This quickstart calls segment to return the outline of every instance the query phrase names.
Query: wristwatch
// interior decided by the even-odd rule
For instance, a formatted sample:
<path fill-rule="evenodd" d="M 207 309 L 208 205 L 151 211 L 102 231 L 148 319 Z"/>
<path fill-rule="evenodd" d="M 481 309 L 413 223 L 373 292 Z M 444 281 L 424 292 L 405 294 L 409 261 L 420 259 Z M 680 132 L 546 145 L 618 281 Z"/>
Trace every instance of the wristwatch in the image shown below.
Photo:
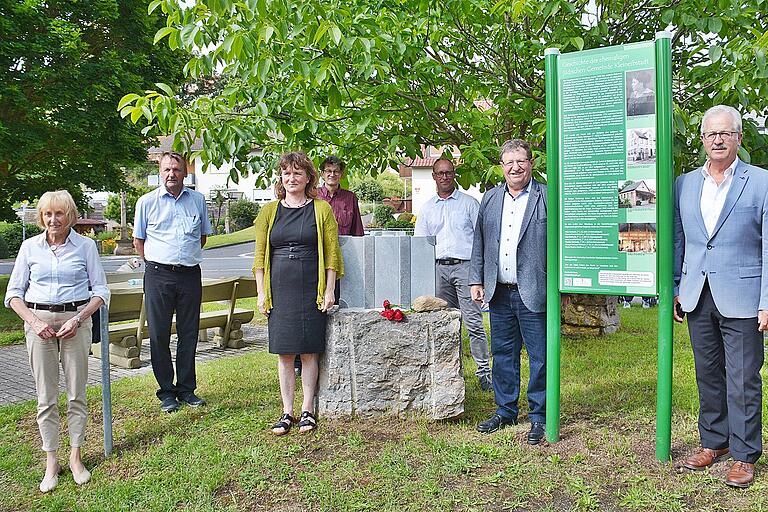
<path fill-rule="evenodd" d="M 78 327 L 81 326 L 82 322 L 82 318 L 80 314 L 78 314 L 73 317 L 72 318 L 76 320 L 78 324 Z"/>

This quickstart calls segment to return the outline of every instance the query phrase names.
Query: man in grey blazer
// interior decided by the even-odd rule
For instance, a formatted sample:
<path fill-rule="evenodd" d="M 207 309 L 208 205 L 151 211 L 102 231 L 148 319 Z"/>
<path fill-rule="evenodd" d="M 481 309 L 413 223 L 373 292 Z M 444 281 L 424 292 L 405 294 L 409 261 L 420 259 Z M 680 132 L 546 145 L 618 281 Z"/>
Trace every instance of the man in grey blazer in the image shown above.
<path fill-rule="evenodd" d="M 547 218 L 546 187 L 531 178 L 533 162 L 530 144 L 516 138 L 504 143 L 500 150 L 500 161 L 505 179 L 504 183 L 487 192 L 482 199 L 476 225 L 470 264 L 469 282 L 473 299 L 478 302 L 488 302 L 490 307 L 491 349 L 493 358 L 492 377 L 497 410 L 489 419 L 476 425 L 479 432 L 490 433 L 517 422 L 520 387 L 520 354 L 524 343 L 530 362 L 530 375 L 527 392 L 531 427 L 528 437 L 528 444 L 538 444 L 545 434 L 546 340 L 546 226 Z"/>
<path fill-rule="evenodd" d="M 694 355 L 700 406 L 698 424 L 702 448 L 683 461 L 682 466 L 691 470 L 702 470 L 730 456 L 735 460 L 726 477 L 726 484 L 736 487 L 748 487 L 754 479 L 754 465 L 762 453 L 761 424 L 762 396 L 760 371 L 764 361 L 763 332 L 768 326 L 768 184 L 768 172 L 739 160 L 737 154 L 742 138 L 741 116 L 734 108 L 719 105 L 709 109 L 702 118 L 701 136 L 708 158 L 703 167 L 679 177 L 675 185 L 675 320 L 681 323 L 683 314 L 688 313 L 688 326 Z"/>

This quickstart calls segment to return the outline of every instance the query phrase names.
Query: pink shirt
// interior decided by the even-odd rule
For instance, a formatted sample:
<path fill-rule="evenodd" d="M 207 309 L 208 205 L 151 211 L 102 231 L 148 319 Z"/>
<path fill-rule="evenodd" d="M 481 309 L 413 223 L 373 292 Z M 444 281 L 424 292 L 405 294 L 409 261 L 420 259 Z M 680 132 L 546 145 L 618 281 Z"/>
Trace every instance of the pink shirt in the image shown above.
<path fill-rule="evenodd" d="M 331 207 L 338 224 L 338 235 L 364 236 L 364 231 L 357 197 L 353 192 L 339 188 L 332 197 L 327 188 L 323 186 L 317 189 L 318 193 L 318 198 L 322 199 L 329 203 Z"/>

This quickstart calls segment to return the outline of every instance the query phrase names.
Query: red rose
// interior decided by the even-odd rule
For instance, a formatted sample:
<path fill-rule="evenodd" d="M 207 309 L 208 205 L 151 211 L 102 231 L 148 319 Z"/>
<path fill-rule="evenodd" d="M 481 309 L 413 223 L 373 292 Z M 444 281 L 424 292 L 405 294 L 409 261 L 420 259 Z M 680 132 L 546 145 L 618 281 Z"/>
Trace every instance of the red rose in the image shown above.
<path fill-rule="evenodd" d="M 385 310 L 386 310 L 390 309 L 391 305 L 390 301 L 385 299 L 383 302 L 383 306 Z"/>
<path fill-rule="evenodd" d="M 381 312 L 381 316 L 385 317 L 386 319 L 392 321 L 395 315 L 395 311 L 390 309 L 386 309 Z"/>
<path fill-rule="evenodd" d="M 401 322 L 404 318 L 404 315 L 401 310 L 397 309 L 395 309 L 393 314 L 393 318 L 392 319 L 397 322 Z"/>

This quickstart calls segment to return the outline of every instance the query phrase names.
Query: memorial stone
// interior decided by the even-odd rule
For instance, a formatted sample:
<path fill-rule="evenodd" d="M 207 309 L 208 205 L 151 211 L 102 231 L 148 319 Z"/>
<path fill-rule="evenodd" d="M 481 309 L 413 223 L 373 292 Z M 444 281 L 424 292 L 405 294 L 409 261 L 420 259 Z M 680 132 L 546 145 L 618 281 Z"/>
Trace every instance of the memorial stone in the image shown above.
<path fill-rule="evenodd" d="M 391 322 L 382 317 L 379 310 L 340 309 L 329 315 L 325 353 L 321 356 L 318 395 L 318 413 L 325 417 L 364 417 L 424 415 L 432 419 L 452 418 L 462 413 L 465 393 L 460 344 L 460 312 L 454 308 L 422 313 L 408 312 L 403 322 Z"/>

